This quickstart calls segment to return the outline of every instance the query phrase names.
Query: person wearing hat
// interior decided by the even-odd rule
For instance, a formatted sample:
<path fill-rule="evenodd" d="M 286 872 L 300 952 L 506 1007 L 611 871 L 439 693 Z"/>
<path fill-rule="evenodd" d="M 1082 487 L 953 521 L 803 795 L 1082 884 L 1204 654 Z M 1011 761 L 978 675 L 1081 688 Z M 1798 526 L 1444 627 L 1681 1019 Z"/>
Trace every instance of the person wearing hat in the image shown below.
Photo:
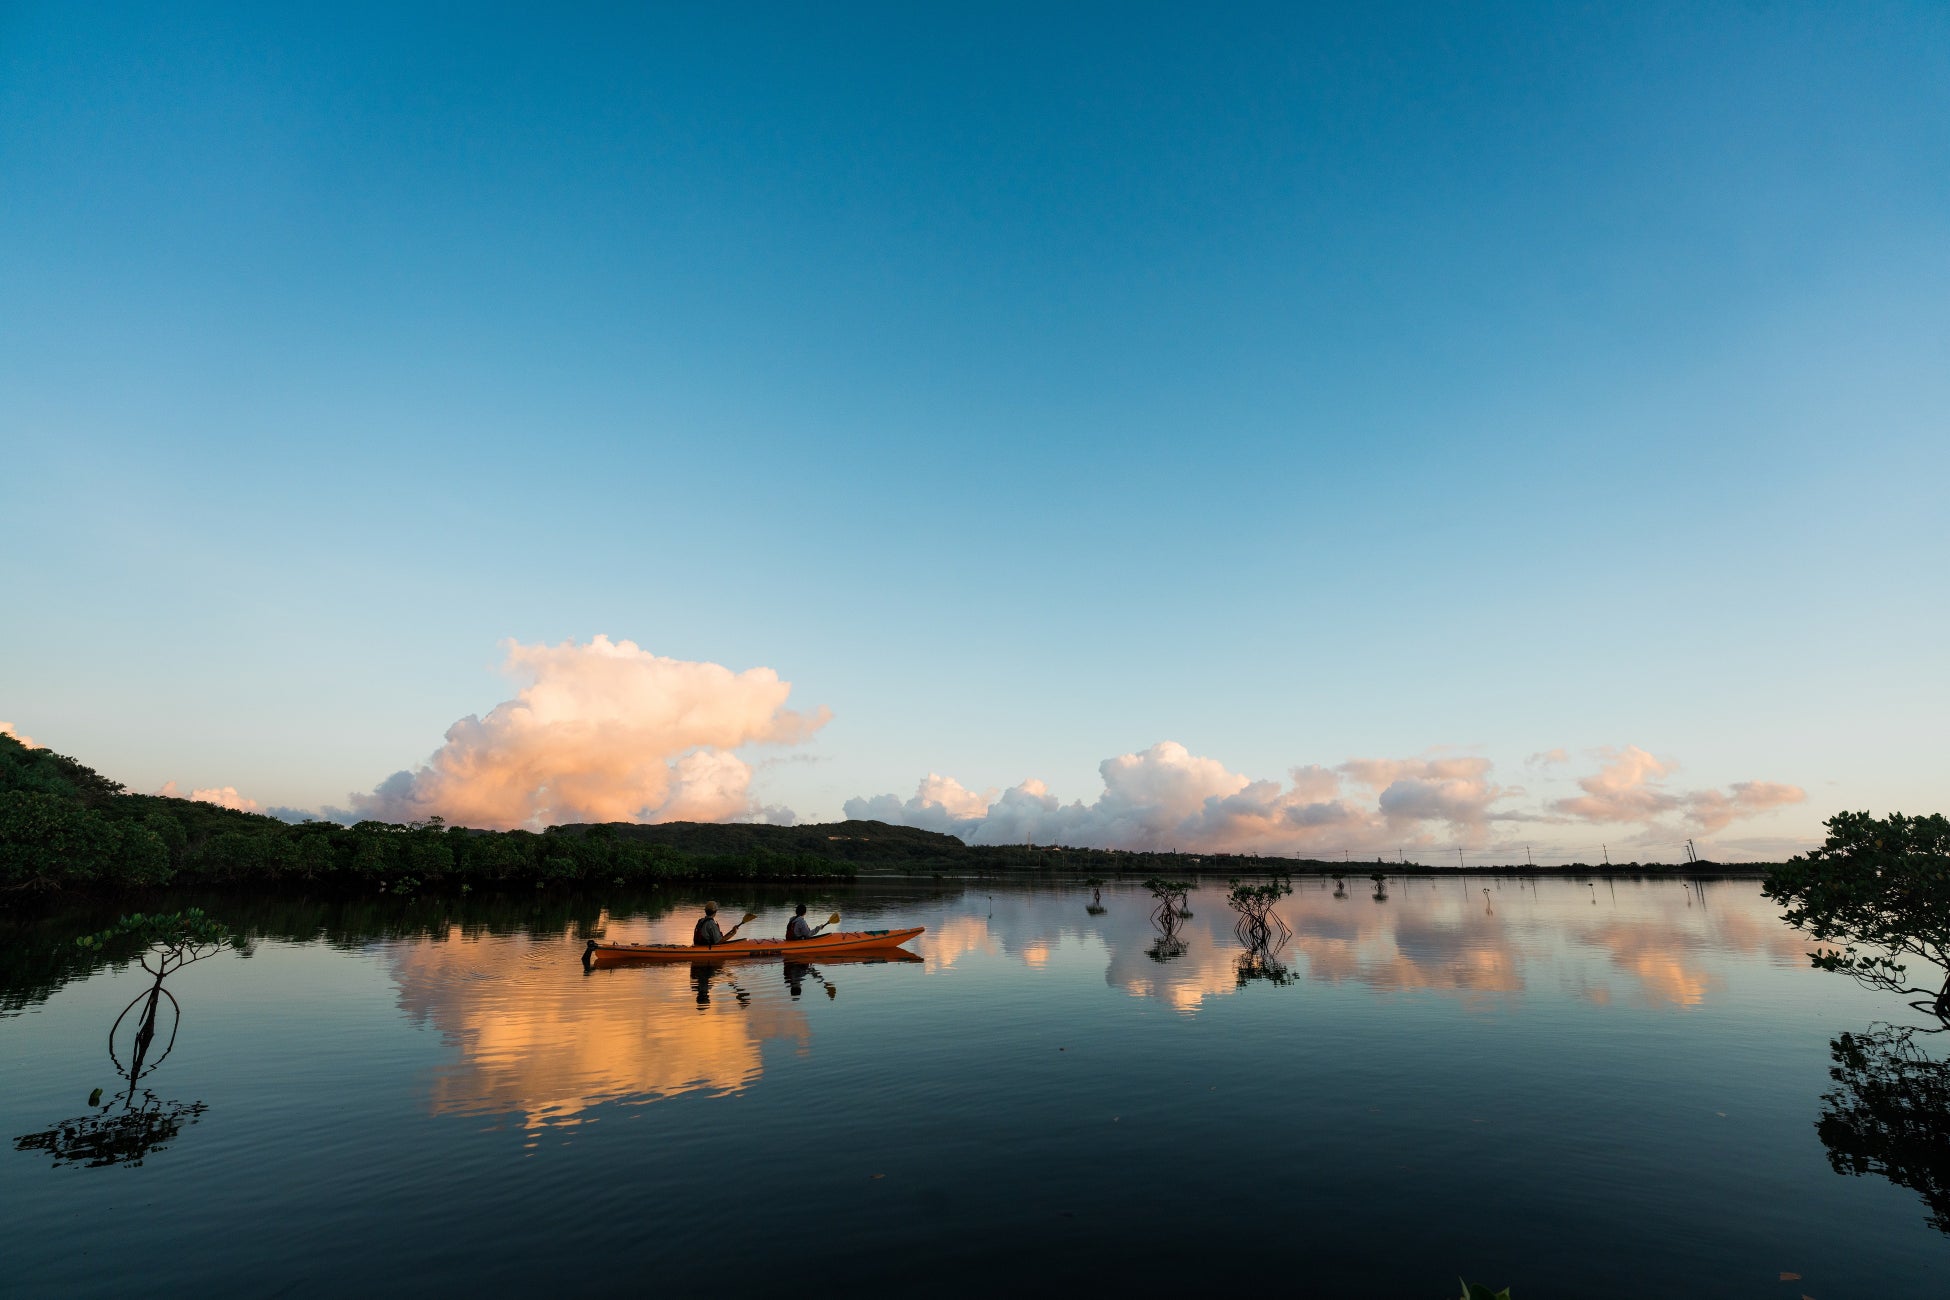
<path fill-rule="evenodd" d="M 710 901 L 705 904 L 705 914 L 695 925 L 693 939 L 693 944 L 697 946 L 710 947 L 730 940 L 742 926 L 743 922 L 733 926 L 730 932 L 722 931 L 716 919 L 718 904 L 714 901 Z"/>
<path fill-rule="evenodd" d="M 807 906 L 802 903 L 795 907 L 795 915 L 788 923 L 785 937 L 787 941 L 810 939 L 816 936 L 830 921 L 815 927 L 810 926 L 806 919 Z"/>

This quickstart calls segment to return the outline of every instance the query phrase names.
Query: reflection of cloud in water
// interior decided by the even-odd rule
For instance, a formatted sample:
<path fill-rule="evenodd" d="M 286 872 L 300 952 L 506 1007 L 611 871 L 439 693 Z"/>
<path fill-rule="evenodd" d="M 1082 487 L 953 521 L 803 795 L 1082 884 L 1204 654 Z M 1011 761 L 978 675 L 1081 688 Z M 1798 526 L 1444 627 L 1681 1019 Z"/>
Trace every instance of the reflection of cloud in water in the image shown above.
<path fill-rule="evenodd" d="M 1371 899 L 1338 899 L 1318 893 L 1296 895 L 1291 922 L 1296 932 L 1292 951 L 1306 957 L 1309 976 L 1329 983 L 1356 982 L 1380 989 L 1455 992 L 1472 997 L 1519 992 L 1525 986 L 1521 958 L 1505 925 L 1471 905 L 1459 905 L 1447 895 L 1430 900 L 1403 889 L 1385 905 L 1375 905 Z"/>
<path fill-rule="evenodd" d="M 996 954 L 1001 950 L 987 918 L 972 916 L 958 916 L 947 919 L 909 945 L 921 955 L 929 971 L 940 971 L 952 968 L 964 956 L 971 953 Z"/>
<path fill-rule="evenodd" d="M 1707 885 L 1702 892 L 1674 881 L 1495 880 L 1479 877 L 1393 878 L 1385 904 L 1358 890 L 1341 899 L 1314 879 L 1301 879 L 1277 908 L 1295 932 L 1281 956 L 1307 983 L 1356 984 L 1379 990 L 1422 991 L 1455 996 L 1472 1005 L 1488 1005 L 1521 995 L 1538 981 L 1605 1004 L 1622 995 L 1655 1005 L 1685 1008 L 1701 1005 L 1724 985 L 1714 966 L 1717 955 L 1762 953 L 1777 962 L 1798 967 L 1805 959 L 1806 941 L 1784 926 L 1756 886 L 1741 881 Z M 991 915 L 950 918 L 942 929 L 942 950 L 929 952 L 930 964 L 943 970 L 968 950 L 1009 953 L 1039 968 L 1065 937 L 1094 939 L 1107 949 L 1106 982 L 1114 988 L 1191 1013 L 1212 997 L 1239 992 L 1236 961 L 1243 949 L 1232 930 L 1233 914 L 1223 905 L 1223 886 L 1209 881 L 1189 899 L 1195 916 L 1182 924 L 1185 951 L 1167 962 L 1153 959 L 1148 896 L 1127 886 L 1106 894 L 1103 916 L 1052 908 L 1047 893 L 1001 891 L 980 903 Z M 1613 989 L 1611 982 L 1623 976 L 1630 988 Z"/>
<path fill-rule="evenodd" d="M 1208 997 L 1233 993 L 1237 988 L 1236 961 L 1243 948 L 1228 930 L 1214 935 L 1212 926 L 1196 916 L 1178 931 L 1185 944 L 1184 952 L 1162 963 L 1149 955 L 1153 936 L 1119 942 L 1112 948 L 1106 976 L 1108 984 L 1133 996 L 1162 999 L 1179 1012 L 1195 1012 Z"/>
<path fill-rule="evenodd" d="M 1693 1007 L 1702 1004 L 1707 993 L 1721 986 L 1718 977 L 1690 962 L 1687 945 L 1669 931 L 1644 922 L 1619 922 L 1586 929 L 1581 936 L 1585 941 L 1607 950 L 1614 965 L 1634 977 L 1645 995 L 1652 1000 L 1682 1007 Z M 1610 1001 L 1608 990 L 1600 1001 Z"/>
<path fill-rule="evenodd" d="M 389 955 L 403 1008 L 418 1021 L 431 1022 L 457 1050 L 458 1059 L 440 1070 L 433 1081 L 432 1107 L 436 1114 L 520 1114 L 527 1128 L 578 1123 L 582 1112 L 603 1101 L 642 1101 L 697 1090 L 721 1094 L 741 1090 L 762 1072 L 762 1043 L 776 1038 L 807 1046 L 810 1033 L 801 1008 L 762 997 L 740 1006 L 730 984 L 779 983 L 778 967 L 725 965 L 712 981 L 708 1006 L 697 1003 L 689 964 L 619 967 L 585 976 L 574 957 L 578 944 L 573 933 L 558 937 L 461 935 L 457 929 L 445 940 L 402 944 Z"/>
<path fill-rule="evenodd" d="M 1763 954 L 1777 965 L 1802 966 L 1812 942 L 1783 924 L 1771 905 L 1757 895 L 1744 896 L 1738 887 L 1718 889 L 1704 898 L 1688 894 L 1676 901 L 1669 881 L 1650 886 L 1649 906 L 1635 909 L 1639 914 L 1578 928 L 1578 939 L 1606 953 L 1614 968 L 1632 977 L 1643 1000 L 1687 1009 L 1702 1005 L 1709 994 L 1722 988 L 1725 980 L 1706 965 L 1718 953 Z M 1611 991 L 1600 986 L 1587 991 L 1593 1001 L 1610 1002 Z"/>

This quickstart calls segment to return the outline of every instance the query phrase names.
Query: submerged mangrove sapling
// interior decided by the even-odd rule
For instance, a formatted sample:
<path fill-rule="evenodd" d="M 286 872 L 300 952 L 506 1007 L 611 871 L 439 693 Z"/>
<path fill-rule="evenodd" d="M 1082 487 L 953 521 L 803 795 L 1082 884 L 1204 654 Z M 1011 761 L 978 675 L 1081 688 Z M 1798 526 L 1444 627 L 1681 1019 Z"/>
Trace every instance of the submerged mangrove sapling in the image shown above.
<path fill-rule="evenodd" d="M 175 997 L 164 986 L 164 980 L 186 965 L 231 948 L 249 955 L 241 937 L 197 908 L 178 912 L 128 915 L 106 930 L 77 940 L 78 949 L 114 958 L 138 945 L 137 962 L 153 977 L 150 986 L 131 1000 L 109 1028 L 110 1060 L 129 1085 L 125 1093 L 105 1101 L 99 1086 L 88 1095 L 89 1113 L 15 1139 L 16 1150 L 43 1150 L 58 1164 L 139 1166 L 145 1157 L 170 1143 L 186 1124 L 195 1124 L 209 1107 L 201 1101 L 185 1102 L 161 1099 L 140 1083 L 171 1053 L 181 1013 Z M 126 1063 L 122 1060 L 116 1039 L 131 1012 L 138 1012 Z M 153 1057 L 164 1002 L 170 1011 L 170 1033 Z"/>
<path fill-rule="evenodd" d="M 1144 886 L 1157 902 L 1151 917 L 1167 937 L 1174 935 L 1180 920 L 1192 917 L 1187 902 L 1188 893 L 1196 886 L 1194 882 L 1153 877 L 1144 880 Z"/>
<path fill-rule="evenodd" d="M 1229 879 L 1230 890 L 1226 898 L 1227 904 L 1240 916 L 1235 925 L 1235 933 L 1249 948 L 1264 949 L 1270 944 L 1281 943 L 1291 937 L 1291 930 L 1273 909 L 1278 900 L 1292 893 L 1290 879 L 1283 875 L 1277 875 L 1260 884 L 1246 884 L 1236 877 Z"/>

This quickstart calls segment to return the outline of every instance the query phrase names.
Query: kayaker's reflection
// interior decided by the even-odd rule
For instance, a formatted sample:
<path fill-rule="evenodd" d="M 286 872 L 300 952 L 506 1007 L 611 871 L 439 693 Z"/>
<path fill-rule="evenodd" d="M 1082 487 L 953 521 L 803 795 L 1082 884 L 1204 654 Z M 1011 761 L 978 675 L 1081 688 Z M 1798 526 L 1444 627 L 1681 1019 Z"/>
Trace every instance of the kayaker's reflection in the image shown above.
<path fill-rule="evenodd" d="M 717 962 L 693 962 L 689 968 L 697 1005 L 702 1009 L 711 1003 L 711 987 L 714 980 L 721 978 L 731 989 L 740 1006 L 750 1005 L 751 994 L 739 985 L 725 970 L 722 964 Z"/>
<path fill-rule="evenodd" d="M 830 1000 L 836 998 L 837 988 L 823 977 L 816 967 L 809 963 L 788 960 L 783 963 L 784 979 L 792 999 L 797 1000 L 802 996 L 804 980 L 809 977 L 822 987 Z"/>

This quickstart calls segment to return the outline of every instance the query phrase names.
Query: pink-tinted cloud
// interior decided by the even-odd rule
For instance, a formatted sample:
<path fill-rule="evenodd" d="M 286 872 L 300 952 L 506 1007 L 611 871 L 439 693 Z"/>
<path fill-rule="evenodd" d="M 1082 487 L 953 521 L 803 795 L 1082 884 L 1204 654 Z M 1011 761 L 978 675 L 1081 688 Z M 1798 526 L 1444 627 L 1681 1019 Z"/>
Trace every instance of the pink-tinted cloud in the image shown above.
<path fill-rule="evenodd" d="M 1806 794 L 1802 788 L 1794 785 L 1762 781 L 1746 781 L 1732 784 L 1726 793 L 1709 789 L 1687 794 L 1687 818 L 1709 834 L 1717 832 L 1735 820 L 1755 816 L 1774 808 L 1805 802 Z"/>
<path fill-rule="evenodd" d="M 0 733 L 11 737 L 27 749 L 34 749 L 45 748 L 32 738 L 18 731 L 13 723 L 0 720 Z"/>
<path fill-rule="evenodd" d="M 1590 821 L 1628 822 L 1657 817 L 1680 807 L 1681 799 L 1665 790 L 1660 782 L 1677 767 L 1633 745 L 1603 752 L 1608 760 L 1598 773 L 1578 780 L 1584 795 L 1555 801 L 1552 807 L 1564 815 Z"/>
<path fill-rule="evenodd" d="M 1354 783 L 1379 791 L 1376 805 L 1384 818 L 1398 828 L 1421 822 L 1444 822 L 1459 828 L 1479 828 L 1490 819 L 1492 806 L 1515 793 L 1487 779 L 1493 763 L 1485 757 L 1460 757 L 1385 760 L 1353 759 L 1340 766 Z"/>
<path fill-rule="evenodd" d="M 1093 847 L 1231 852 L 1298 853 L 1310 849 L 1388 849 L 1421 842 L 1439 825 L 1446 837 L 1476 841 L 1507 792 L 1487 779 L 1489 761 L 1478 757 L 1351 761 L 1336 770 L 1312 765 L 1293 768 L 1287 782 L 1253 779 L 1167 740 L 1142 751 L 1113 757 L 1099 765 L 1104 789 L 1092 803 L 1061 803 L 1041 781 L 1028 780 L 994 798 L 978 797 L 948 778 L 931 775 L 909 801 L 889 795 L 847 801 L 846 815 L 892 821 L 955 833 L 972 843 L 1057 843 Z M 1346 785 L 1368 788 L 1369 800 L 1354 800 L 1343 792 Z"/>
<path fill-rule="evenodd" d="M 1349 759 L 1333 768 L 1310 764 L 1290 769 L 1288 781 L 1254 780 L 1170 741 L 1106 760 L 1099 766 L 1104 788 L 1092 802 L 1063 803 L 1040 781 L 1028 780 L 997 795 L 976 794 L 948 777 L 930 773 L 910 800 L 888 795 L 846 801 L 846 814 L 949 832 L 975 844 L 1034 843 L 1110 848 L 1280 854 L 1393 854 L 1398 849 L 1509 844 L 1521 855 L 1523 838 L 1500 841 L 1491 832 L 1501 824 L 1637 822 L 1650 835 L 1671 833 L 1658 819 L 1677 817 L 1706 832 L 1805 798 L 1796 786 L 1756 781 L 1738 783 L 1725 790 L 1674 790 L 1664 782 L 1675 765 L 1632 746 L 1606 751 L 1604 767 L 1579 781 L 1580 795 L 1525 809 L 1526 790 L 1494 781 L 1492 760 L 1472 755 Z"/>
<path fill-rule="evenodd" d="M 1805 790 L 1795 785 L 1763 781 L 1738 781 L 1725 790 L 1673 790 L 1666 780 L 1678 767 L 1633 745 L 1603 752 L 1607 761 L 1597 774 L 1578 780 L 1582 795 L 1555 801 L 1550 808 L 1563 816 L 1594 823 L 1649 823 L 1673 813 L 1707 833 L 1718 832 L 1733 821 L 1806 800 Z"/>
<path fill-rule="evenodd" d="M 357 816 L 397 822 L 440 816 L 452 824 L 501 829 L 585 821 L 790 820 L 790 811 L 762 806 L 751 790 L 752 766 L 732 751 L 745 745 L 802 743 L 830 719 L 824 708 L 808 715 L 785 708 L 791 687 L 767 667 L 735 673 L 717 664 L 670 659 L 600 635 L 587 644 L 530 645 L 508 642 L 506 671 L 525 685 L 483 717 L 468 716 L 449 727 L 445 745 L 417 770 L 397 773 L 369 794 L 352 796 Z"/>
<path fill-rule="evenodd" d="M 242 795 L 236 788 L 231 786 L 194 789 L 186 796 L 172 779 L 154 792 L 157 796 L 173 798 L 184 798 L 244 812 L 257 813 L 264 811 L 260 804 Z"/>

